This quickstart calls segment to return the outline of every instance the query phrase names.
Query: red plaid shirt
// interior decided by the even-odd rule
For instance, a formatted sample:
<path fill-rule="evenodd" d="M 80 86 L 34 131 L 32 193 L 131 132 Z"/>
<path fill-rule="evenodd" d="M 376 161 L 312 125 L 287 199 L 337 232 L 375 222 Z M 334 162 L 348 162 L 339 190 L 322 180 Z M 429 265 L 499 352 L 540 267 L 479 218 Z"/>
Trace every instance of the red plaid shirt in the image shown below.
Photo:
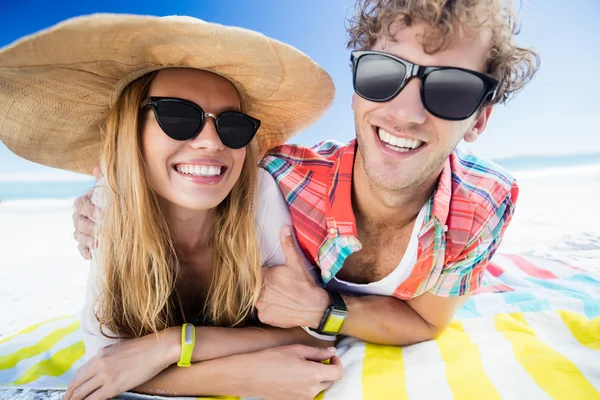
<path fill-rule="evenodd" d="M 474 156 L 455 150 L 446 162 L 436 189 L 426 204 L 426 214 L 418 236 L 418 249 L 417 260 L 410 275 L 394 292 L 395 297 L 406 300 L 428 292 L 441 296 L 459 296 L 471 293 L 479 287 L 488 261 L 496 250 L 512 217 L 519 190 L 514 178 L 498 166 Z M 331 141 L 325 141 L 312 148 L 294 145 L 285 145 L 271 149 L 260 165 L 275 178 L 289 206 L 300 247 L 307 258 L 319 266 L 323 283 L 327 284 L 343 266 L 345 259 L 351 254 L 361 249 L 352 208 L 351 191 L 356 141 L 343 146 Z"/>

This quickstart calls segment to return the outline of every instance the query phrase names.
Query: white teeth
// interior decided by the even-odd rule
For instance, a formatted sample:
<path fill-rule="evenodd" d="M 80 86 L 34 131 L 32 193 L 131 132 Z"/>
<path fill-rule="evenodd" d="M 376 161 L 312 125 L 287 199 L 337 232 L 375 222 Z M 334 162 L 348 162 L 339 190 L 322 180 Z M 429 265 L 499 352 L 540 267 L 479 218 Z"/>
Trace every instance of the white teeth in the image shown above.
<path fill-rule="evenodd" d="M 391 135 L 390 133 L 381 128 L 378 128 L 378 135 L 381 140 L 388 145 L 387 147 L 397 151 L 404 152 L 416 149 L 417 148 L 424 144 L 424 142 L 418 140 L 402 138 Z"/>
<path fill-rule="evenodd" d="M 194 165 L 177 165 L 176 170 L 181 173 L 186 175 L 205 176 L 217 176 L 221 174 L 222 168 L 221 166 L 210 166 L 202 165 L 204 166 Z"/>

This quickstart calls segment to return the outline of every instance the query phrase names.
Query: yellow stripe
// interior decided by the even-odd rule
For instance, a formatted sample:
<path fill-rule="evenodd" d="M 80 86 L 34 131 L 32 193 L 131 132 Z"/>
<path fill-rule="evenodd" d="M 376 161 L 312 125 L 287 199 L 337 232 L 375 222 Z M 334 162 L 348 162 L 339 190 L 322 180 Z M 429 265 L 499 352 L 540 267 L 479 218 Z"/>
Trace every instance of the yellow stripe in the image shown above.
<path fill-rule="evenodd" d="M 0 344 L 1 344 L 19 335 L 23 334 L 27 334 L 32 332 L 42 326 L 58 320 L 67 319 L 73 318 L 73 316 L 66 316 L 64 317 L 59 317 L 51 319 L 47 321 L 42 322 L 26 328 L 18 332 L 0 340 Z"/>
<path fill-rule="evenodd" d="M 512 345 L 513 352 L 517 360 L 539 386 L 555 400 L 591 399 L 600 397 L 600 393 L 594 388 L 573 363 L 564 356 L 538 339 L 533 331 L 526 321 L 522 313 L 513 313 L 509 314 L 499 314 L 494 317 L 496 327 Z"/>
<path fill-rule="evenodd" d="M 30 358 L 50 350 L 57 343 L 66 336 L 78 329 L 80 325 L 79 321 L 75 321 L 69 325 L 69 326 L 57 329 L 42 339 L 41 341 L 34 345 L 19 350 L 11 354 L 0 357 L 0 370 L 6 370 L 12 368 L 24 359 Z"/>
<path fill-rule="evenodd" d="M 84 355 L 85 351 L 83 340 L 78 342 L 60 350 L 47 360 L 43 360 L 30 367 L 22 376 L 11 384 L 16 386 L 25 385 L 34 381 L 44 376 L 48 376 L 57 377 L 62 375 L 70 369 L 74 363 Z"/>
<path fill-rule="evenodd" d="M 366 343 L 365 353 L 363 361 L 362 382 L 363 400 L 369 400 L 392 399 L 399 400 L 408 399 L 408 395 L 406 387 L 406 378 L 405 367 L 401 347 L 377 345 Z"/>
<path fill-rule="evenodd" d="M 557 312 L 574 337 L 583 345 L 593 350 L 600 351 L 600 316 L 590 320 L 584 316 L 573 312 L 559 310 Z"/>
<path fill-rule="evenodd" d="M 500 395 L 488 377 L 484 370 L 480 352 L 476 344 L 472 342 L 459 321 L 454 321 L 450 326 L 436 341 L 440 350 L 441 356 L 445 363 L 446 375 L 451 390 L 455 399 L 501 399 Z"/>

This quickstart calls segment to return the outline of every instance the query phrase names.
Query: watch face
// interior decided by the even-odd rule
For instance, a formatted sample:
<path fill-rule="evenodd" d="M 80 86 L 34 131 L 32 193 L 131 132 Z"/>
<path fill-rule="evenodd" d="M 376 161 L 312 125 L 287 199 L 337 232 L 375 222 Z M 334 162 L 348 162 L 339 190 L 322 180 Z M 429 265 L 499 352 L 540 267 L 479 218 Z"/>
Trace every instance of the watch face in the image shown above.
<path fill-rule="evenodd" d="M 340 332 L 344 322 L 348 314 L 348 310 L 342 310 L 332 309 L 322 330 L 324 333 L 337 334 Z"/>

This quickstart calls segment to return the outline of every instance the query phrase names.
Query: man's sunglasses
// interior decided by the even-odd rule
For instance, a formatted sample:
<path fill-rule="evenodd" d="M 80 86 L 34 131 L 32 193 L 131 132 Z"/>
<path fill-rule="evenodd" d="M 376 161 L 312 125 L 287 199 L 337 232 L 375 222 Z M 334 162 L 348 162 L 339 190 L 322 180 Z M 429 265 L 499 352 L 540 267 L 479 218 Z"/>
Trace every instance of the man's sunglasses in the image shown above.
<path fill-rule="evenodd" d="M 413 77 L 418 77 L 421 81 L 421 100 L 426 110 L 436 117 L 447 120 L 463 120 L 469 118 L 481 105 L 487 99 L 493 99 L 498 85 L 498 81 L 487 75 L 471 70 L 453 67 L 434 67 L 417 65 L 390 54 L 376 51 L 352 51 L 351 58 L 354 90 L 360 96 L 370 101 L 377 102 L 386 102 L 396 97 Z"/>
<path fill-rule="evenodd" d="M 207 117 L 212 117 L 215 121 L 216 131 L 224 145 L 233 149 L 243 148 L 250 143 L 260 126 L 259 120 L 238 111 L 224 111 L 217 116 L 211 113 L 205 113 L 201 107 L 194 103 L 185 99 L 166 97 L 151 97 L 140 104 L 140 111 L 150 106 L 162 130 L 170 137 L 175 140 L 184 141 L 192 138 L 199 134 L 203 128 Z"/>

